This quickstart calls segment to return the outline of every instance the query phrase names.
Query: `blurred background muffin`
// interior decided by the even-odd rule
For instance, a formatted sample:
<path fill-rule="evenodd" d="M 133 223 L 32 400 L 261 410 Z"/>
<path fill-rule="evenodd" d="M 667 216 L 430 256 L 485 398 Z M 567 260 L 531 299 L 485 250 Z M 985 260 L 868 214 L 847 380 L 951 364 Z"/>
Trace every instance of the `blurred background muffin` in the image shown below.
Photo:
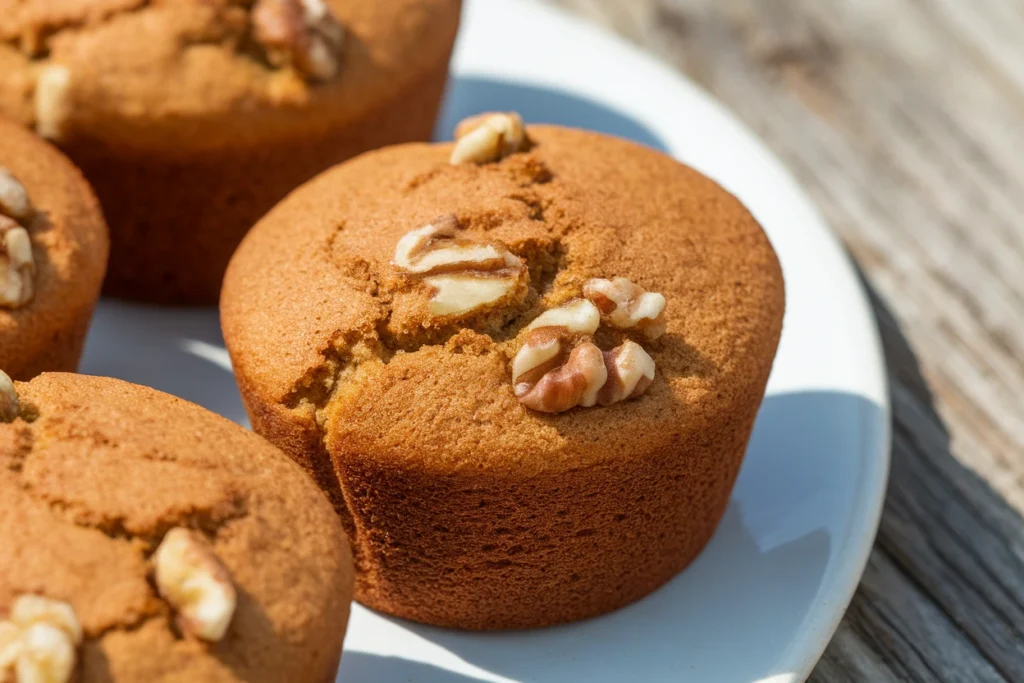
<path fill-rule="evenodd" d="M 111 267 L 105 290 L 112 295 L 164 303 L 214 303 L 228 258 L 247 229 L 288 191 L 326 167 L 373 147 L 429 138 L 448 74 L 448 63 L 459 20 L 461 0 L 71 0 L 0 0 L 0 109 L 60 145 L 92 181 L 112 229 Z"/>
<path fill-rule="evenodd" d="M 0 118 L 0 366 L 16 379 L 27 379 L 44 371 L 72 371 L 77 368 L 89 324 L 100 290 L 108 255 L 108 234 L 97 200 L 79 171 L 56 149 L 14 122 Z"/>

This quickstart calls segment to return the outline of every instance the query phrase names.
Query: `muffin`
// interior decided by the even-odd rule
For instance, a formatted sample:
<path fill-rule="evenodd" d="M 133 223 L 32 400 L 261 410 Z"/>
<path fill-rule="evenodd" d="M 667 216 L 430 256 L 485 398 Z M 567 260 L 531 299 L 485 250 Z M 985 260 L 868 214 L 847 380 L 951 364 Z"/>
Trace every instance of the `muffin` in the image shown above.
<path fill-rule="evenodd" d="M 429 139 L 447 77 L 448 63 L 459 20 L 461 0 L 189 0 L 154 2 L 139 0 L 0 0 L 0 109 L 54 141 L 79 165 L 95 188 L 111 227 L 112 259 L 105 291 L 116 296 L 167 303 L 215 303 L 227 260 L 248 228 L 290 190 L 329 166 L 363 151 L 397 142 Z"/>
<path fill-rule="evenodd" d="M 0 680 L 64 682 L 265 682 L 327 683 L 335 679 L 352 596 L 352 558 L 340 524 L 326 499 L 303 472 L 263 439 L 199 407 L 156 391 L 111 379 L 47 373 L 27 383 L 12 383 L 0 372 L 0 539 Z"/>
<path fill-rule="evenodd" d="M 91 317 L 98 297 L 108 257 L 108 239 L 105 223 L 93 193 L 77 169 L 56 149 L 11 121 L 0 119 L 0 366 L 17 379 L 27 379 L 43 371 L 74 371 L 77 367 Z"/>
<path fill-rule="evenodd" d="M 649 148 L 594 133 L 541 125 L 525 131 L 515 114 L 492 114 L 461 124 L 457 144 L 409 144 L 371 152 L 322 174 L 277 205 L 246 237 L 228 269 L 221 304 L 224 334 L 253 427 L 310 471 L 333 501 L 352 541 L 356 565 L 356 600 L 388 614 L 437 625 L 473 629 L 525 628 L 572 621 L 608 612 L 648 594 L 687 566 L 709 540 L 726 507 L 768 378 L 783 321 L 784 289 L 779 263 L 762 229 L 739 201 L 703 175 Z"/>

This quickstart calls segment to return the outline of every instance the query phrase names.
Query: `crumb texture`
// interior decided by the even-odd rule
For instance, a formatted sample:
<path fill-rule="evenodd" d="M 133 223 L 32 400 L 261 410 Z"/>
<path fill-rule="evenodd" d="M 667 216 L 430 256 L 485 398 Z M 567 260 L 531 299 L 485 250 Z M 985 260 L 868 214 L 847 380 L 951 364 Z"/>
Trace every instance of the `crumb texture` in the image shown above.
<path fill-rule="evenodd" d="M 320 683 L 334 672 L 348 615 L 352 576 L 348 546 L 328 503 L 301 471 L 258 437 L 185 401 L 116 380 L 46 373 L 31 382 L 17 384 L 26 419 L 0 426 L 0 538 L 5 539 L 5 552 L 0 554 L 0 615 L 23 593 L 37 593 L 71 603 L 85 630 L 77 681 L 290 681 Z M 205 644 L 183 634 L 152 584 L 152 556 L 165 533 L 173 527 L 187 527 L 201 534 L 227 568 L 238 593 L 238 608 L 222 641 Z"/>
<path fill-rule="evenodd" d="M 407 145 L 370 153 L 317 177 L 277 206 L 249 235 L 229 268 L 222 304 L 224 331 L 254 426 L 307 467 L 330 493 L 355 541 L 359 599 L 386 612 L 439 624 L 476 628 L 531 626 L 591 616 L 636 599 L 668 579 L 700 551 L 725 508 L 768 376 L 781 330 L 784 296 L 780 266 L 765 234 L 742 204 L 706 177 L 659 153 L 622 140 L 555 127 L 529 126 L 529 147 L 493 163 L 450 165 L 451 145 Z M 521 345 L 521 331 L 543 311 L 581 296 L 586 281 L 619 277 L 665 297 L 665 333 L 653 341 L 638 327 L 601 326 L 594 340 L 605 352 L 628 340 L 641 344 L 657 364 L 654 381 L 641 398 L 548 416 L 525 408 L 513 393 L 510 364 Z M 499 241 L 529 266 L 529 285 L 498 305 L 456 318 L 429 316 L 430 288 L 397 272 L 390 260 L 401 237 L 449 213 L 465 238 Z"/>

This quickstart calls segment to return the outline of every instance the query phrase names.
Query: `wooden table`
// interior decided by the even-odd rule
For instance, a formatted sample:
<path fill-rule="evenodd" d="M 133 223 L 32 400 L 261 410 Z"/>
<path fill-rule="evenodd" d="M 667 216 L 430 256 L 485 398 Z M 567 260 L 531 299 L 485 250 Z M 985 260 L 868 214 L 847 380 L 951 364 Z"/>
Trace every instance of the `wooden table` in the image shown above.
<path fill-rule="evenodd" d="M 811 681 L 1024 681 L 1024 331 L 1024 3 L 1017 0 L 547 0 L 601 23 L 673 64 L 729 106 L 764 138 L 803 183 L 858 263 L 872 293 L 888 361 L 894 416 L 892 478 L 877 543 L 861 585 L 839 630 L 812 676 Z"/>

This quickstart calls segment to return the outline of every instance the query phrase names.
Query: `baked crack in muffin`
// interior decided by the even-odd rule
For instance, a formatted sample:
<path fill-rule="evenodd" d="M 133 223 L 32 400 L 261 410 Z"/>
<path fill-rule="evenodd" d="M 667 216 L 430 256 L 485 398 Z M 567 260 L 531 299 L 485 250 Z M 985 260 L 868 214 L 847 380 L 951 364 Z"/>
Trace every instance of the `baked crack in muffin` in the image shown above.
<path fill-rule="evenodd" d="M 247 236 L 228 269 L 221 305 L 225 338 L 254 428 L 301 463 L 330 495 L 354 544 L 357 600 L 383 612 L 432 624 L 473 629 L 524 628 L 571 621 L 608 612 L 650 593 L 685 567 L 706 544 L 725 510 L 766 384 L 781 330 L 785 296 L 779 263 L 763 231 L 742 204 L 707 177 L 649 148 L 593 133 L 549 126 L 524 127 L 515 114 L 488 114 L 462 124 L 455 144 L 396 146 L 362 155 L 317 177 L 281 202 Z"/>
<path fill-rule="evenodd" d="M 459 20 L 461 0 L 0 0 L 0 109 L 59 145 L 79 165 L 95 188 L 111 227 L 112 257 L 106 292 L 122 297 L 172 303 L 215 303 L 226 263 L 246 230 L 290 190 L 329 166 L 363 151 L 398 142 L 429 139 L 447 78 L 448 63 Z"/>
<path fill-rule="evenodd" d="M 349 548 L 337 518 L 326 499 L 302 471 L 263 439 L 197 406 L 153 390 L 111 379 L 47 373 L 27 383 L 13 383 L 0 371 L 0 649 L 0 680 L 21 683 L 172 683 L 215 682 L 330 683 L 335 679 L 352 596 L 353 570 Z"/>
<path fill-rule="evenodd" d="M 0 118 L 0 366 L 16 379 L 27 379 L 44 371 L 72 371 L 76 370 L 106 267 L 109 248 L 107 230 L 96 199 L 78 170 L 53 147 L 13 122 Z"/>

